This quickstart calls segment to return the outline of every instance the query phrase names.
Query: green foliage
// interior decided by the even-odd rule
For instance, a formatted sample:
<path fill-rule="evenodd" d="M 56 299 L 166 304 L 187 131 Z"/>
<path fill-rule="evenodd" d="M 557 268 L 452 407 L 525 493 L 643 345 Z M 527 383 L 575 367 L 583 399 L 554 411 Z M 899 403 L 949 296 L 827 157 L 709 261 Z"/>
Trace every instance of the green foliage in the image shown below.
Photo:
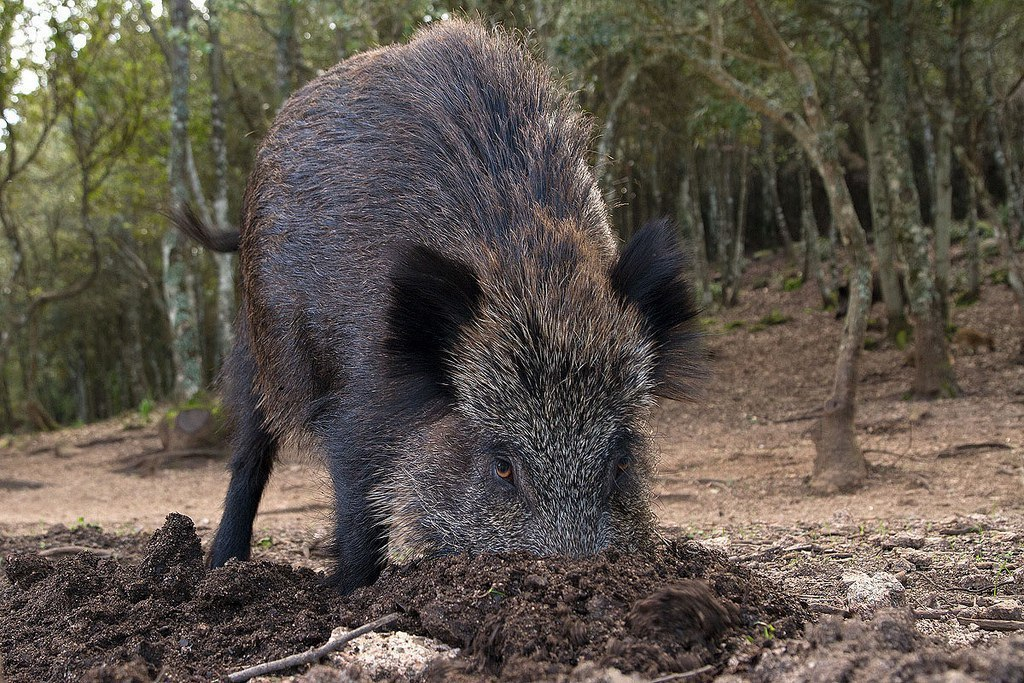
<path fill-rule="evenodd" d="M 199 2 L 185 35 L 177 35 L 152 1 L 77 0 L 71 3 L 6 0 L 0 4 L 0 198 L 5 234 L 16 234 L 23 253 L 14 255 L 11 237 L 0 241 L 0 325 L 13 341 L 0 355 L 6 398 L 17 414 L 30 393 L 62 424 L 133 412 L 146 423 L 158 401 L 167 401 L 175 378 L 162 283 L 170 123 L 169 72 L 158 39 L 187 41 L 190 48 L 189 139 L 201 190 L 210 199 L 214 168 L 208 5 Z M 228 0 L 218 3 L 216 22 L 225 51 L 223 99 L 228 163 L 229 221 L 236 225 L 251 161 L 280 104 L 275 32 L 282 30 L 286 6 L 293 14 L 286 89 L 293 90 L 342 58 L 374 46 L 403 40 L 424 23 L 464 12 L 525 32 L 537 56 L 553 65 L 556 77 L 578 89 L 577 99 L 602 131 L 626 74 L 636 72 L 635 86 L 623 100 L 609 133 L 611 163 L 602 182 L 620 192 L 610 217 L 623 234 L 676 208 L 680 180 L 687 171 L 705 216 L 712 179 L 723 199 L 735 199 L 744 154 L 754 179 L 766 157 L 778 163 L 782 201 L 792 215 L 793 189 L 785 185 L 801 152 L 790 137 L 776 134 L 774 148 L 760 149 L 767 125 L 760 115 L 710 83 L 693 58 L 714 58 L 752 94 L 791 112 L 802 112 L 802 94 L 755 29 L 745 5 L 738 0 L 692 3 L 657 0 L 640 3 L 593 0 L 452 3 L 433 0 L 353 0 L 290 2 Z M 839 3 L 824 13 L 813 3 L 764 3 L 782 36 L 813 70 L 828 112 L 845 112 L 826 134 L 826 147 L 848 161 L 846 150 L 860 150 L 865 76 L 860 62 L 868 40 L 861 10 Z M 982 67 L 997 92 L 1008 93 L 1022 69 L 1024 15 L 1011 0 L 972 4 L 966 84 L 959 94 L 967 111 L 983 110 Z M 928 96 L 939 102 L 946 51 L 941 47 L 947 12 L 912 6 L 914 33 L 905 46 Z M 216 271 L 208 255 L 194 248 L 185 259 L 200 310 L 198 334 L 203 351 L 203 382 L 211 383 L 223 354 L 216 341 Z M 747 238 L 755 260 L 769 259 L 775 246 L 772 227 L 763 225 L 751 196 Z M 90 278 L 94 262 L 100 265 L 84 294 L 36 306 L 32 301 Z M 999 255 L 991 222 L 978 221 L 988 257 Z M 201 394 L 172 408 L 207 407 L 219 415 L 220 405 Z M 774 311 L 748 329 L 755 331 L 786 320 Z M 803 287 L 803 278 L 790 274 L 780 284 L 787 293 Z M 953 240 L 961 243 L 967 230 L 962 222 L 954 225 Z M 709 244 L 713 251 L 720 225 L 707 225 Z M 0 433 L 16 426 L 0 411 Z M 708 288 L 714 300 L 723 298 L 720 282 Z M 12 158 L 24 169 L 7 180 Z M 1007 272 L 1000 268 L 990 281 L 1004 284 Z M 14 324 L 32 310 L 31 326 Z M 150 10 L 152 28 L 139 11 Z"/>
<path fill-rule="evenodd" d="M 144 397 L 140 403 L 137 411 L 139 416 L 144 423 L 148 423 L 150 421 L 151 413 L 155 407 L 155 403 L 151 397 Z"/>
<path fill-rule="evenodd" d="M 98 531 L 102 530 L 101 526 L 93 523 L 87 522 L 83 516 L 79 516 L 69 527 L 70 530 L 74 530 L 89 529 Z"/>
<path fill-rule="evenodd" d="M 804 279 L 802 275 L 796 275 L 792 276 L 787 276 L 783 282 L 783 291 L 788 292 L 794 291 L 801 288 L 804 283 Z"/>
<path fill-rule="evenodd" d="M 968 291 L 964 291 L 957 294 L 954 300 L 955 305 L 958 307 L 966 307 L 975 304 L 979 299 L 977 296 Z"/>
<path fill-rule="evenodd" d="M 997 268 L 990 272 L 988 279 L 993 285 L 1007 285 L 1009 282 L 1009 273 L 1007 268 Z"/>
<path fill-rule="evenodd" d="M 759 322 L 763 325 L 768 326 L 780 325 L 788 322 L 792 319 L 777 309 L 772 309 L 769 313 L 762 317 Z"/>
<path fill-rule="evenodd" d="M 895 336 L 894 341 L 896 348 L 902 351 L 906 349 L 910 341 L 910 332 L 906 329 L 900 329 Z"/>
<path fill-rule="evenodd" d="M 741 320 L 735 320 L 729 322 L 724 325 L 724 329 L 727 331 L 731 331 L 741 329 L 745 326 L 745 322 Z"/>

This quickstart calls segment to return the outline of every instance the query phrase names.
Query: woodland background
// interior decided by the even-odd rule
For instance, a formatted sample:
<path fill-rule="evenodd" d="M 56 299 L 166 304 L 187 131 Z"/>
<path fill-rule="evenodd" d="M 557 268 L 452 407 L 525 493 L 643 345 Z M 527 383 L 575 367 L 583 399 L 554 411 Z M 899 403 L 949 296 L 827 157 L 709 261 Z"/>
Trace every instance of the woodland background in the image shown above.
<path fill-rule="evenodd" d="M 793 268 L 785 287 L 816 287 L 822 305 L 847 313 L 830 396 L 823 406 L 813 481 L 824 488 L 846 488 L 863 480 L 865 468 L 853 428 L 858 368 L 873 287 L 884 299 L 884 330 L 890 343 L 912 349 L 915 375 L 908 392 L 917 397 L 956 396 L 958 388 L 948 349 L 952 309 L 978 299 L 983 255 L 1000 259 L 988 285 L 1012 288 L 1016 304 L 1005 311 L 1024 336 L 1021 227 L 1024 223 L 1024 9 L 1017 0 L 568 0 L 446 2 L 346 0 L 66 1 L 0 0 L 0 433 L 48 429 L 195 397 L 212 384 L 230 339 L 236 298 L 232 257 L 204 252 L 175 233 L 165 215 L 186 201 L 219 230 L 233 230 L 254 150 L 287 94 L 339 60 L 372 46 L 404 40 L 422 24 L 465 15 L 524 32 L 532 48 L 566 82 L 595 121 L 593 161 L 619 233 L 625 238 L 650 217 L 673 216 L 695 251 L 694 280 L 707 314 L 742 298 L 738 280 L 748 258 L 765 249 L 784 251 Z M 953 267 L 951 244 L 963 255 Z"/>

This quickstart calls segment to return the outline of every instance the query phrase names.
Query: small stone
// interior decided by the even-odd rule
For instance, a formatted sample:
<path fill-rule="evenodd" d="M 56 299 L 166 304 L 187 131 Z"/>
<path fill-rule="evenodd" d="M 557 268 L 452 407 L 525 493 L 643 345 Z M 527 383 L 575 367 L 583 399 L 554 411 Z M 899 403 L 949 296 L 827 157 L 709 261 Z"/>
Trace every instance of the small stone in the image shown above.
<path fill-rule="evenodd" d="M 908 548 L 921 549 L 925 544 L 925 537 L 907 532 L 899 532 L 894 535 L 884 538 L 881 543 L 883 549 L 904 548 Z"/>
<path fill-rule="evenodd" d="M 537 590 L 546 588 L 548 586 L 548 582 L 545 577 L 535 574 L 530 574 L 525 577 L 523 581 L 523 586 L 529 590 Z"/>
<path fill-rule="evenodd" d="M 993 582 L 990 575 L 983 573 L 972 573 L 960 577 L 957 583 L 962 588 L 971 591 L 991 591 L 993 588 Z"/>
<path fill-rule="evenodd" d="M 1018 621 L 1024 621 L 1024 608 L 1018 600 L 1012 599 L 996 600 L 995 604 L 980 609 L 978 614 L 980 618 L 988 619 Z"/>
<path fill-rule="evenodd" d="M 897 548 L 897 555 L 912 564 L 918 569 L 928 568 L 932 565 L 933 559 L 931 555 L 924 551 L 913 548 Z"/>
<path fill-rule="evenodd" d="M 887 572 L 879 572 L 869 575 L 863 572 L 852 572 L 843 575 L 842 580 L 847 589 L 846 598 L 849 610 L 864 617 L 871 616 L 878 607 L 900 607 L 906 605 L 906 592 L 904 587 L 895 576 Z"/>

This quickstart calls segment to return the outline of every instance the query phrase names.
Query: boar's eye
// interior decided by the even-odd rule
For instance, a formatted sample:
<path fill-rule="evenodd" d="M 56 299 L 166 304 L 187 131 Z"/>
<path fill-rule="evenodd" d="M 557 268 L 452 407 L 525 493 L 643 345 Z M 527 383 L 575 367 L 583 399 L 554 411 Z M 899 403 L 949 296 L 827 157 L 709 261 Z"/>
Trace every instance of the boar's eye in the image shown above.
<path fill-rule="evenodd" d="M 514 479 L 513 465 L 509 461 L 503 458 L 499 458 L 494 461 L 493 470 L 495 475 L 502 480 L 511 484 Z"/>
<path fill-rule="evenodd" d="M 631 465 L 631 460 L 629 456 L 620 456 L 616 462 L 615 478 L 617 482 L 627 473 Z"/>

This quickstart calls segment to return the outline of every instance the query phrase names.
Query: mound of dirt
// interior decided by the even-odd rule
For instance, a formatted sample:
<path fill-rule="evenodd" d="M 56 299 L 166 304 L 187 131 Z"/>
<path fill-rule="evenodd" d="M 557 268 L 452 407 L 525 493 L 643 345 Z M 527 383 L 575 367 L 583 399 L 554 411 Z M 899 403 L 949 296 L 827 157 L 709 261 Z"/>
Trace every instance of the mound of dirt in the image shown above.
<path fill-rule="evenodd" d="M 1024 636 L 1004 639 L 987 648 L 952 650 L 938 639 L 924 635 L 916 629 L 909 610 L 883 610 L 867 621 L 830 616 L 808 626 L 802 639 L 782 643 L 768 651 L 761 649 L 747 657 L 738 657 L 733 666 L 733 673 L 719 678 L 720 683 L 736 683 L 740 681 L 810 683 L 822 681 L 846 681 L 850 683 L 874 683 L 878 681 L 950 683 L 1010 683 L 1024 681 Z"/>
<path fill-rule="evenodd" d="M 395 609 L 403 614 L 393 628 L 428 636 L 465 650 L 455 663 L 435 666 L 432 676 L 529 680 L 567 675 L 582 662 L 648 675 L 686 671 L 710 664 L 719 670 L 737 647 L 756 648 L 772 630 L 776 638 L 796 635 L 805 615 L 800 605 L 748 571 L 695 544 L 669 544 L 652 558 L 609 552 L 584 560 L 539 559 L 521 555 L 451 556 L 388 569 L 376 584 L 344 599 L 322 584 L 323 577 L 309 570 L 262 562 L 237 563 L 207 572 L 191 519 L 174 513 L 149 540 L 140 563 L 134 564 L 85 552 L 49 558 L 26 552 L 7 555 L 3 568 L 7 583 L 0 585 L 0 676 L 10 681 L 71 680 L 212 680 L 248 665 L 298 652 L 323 643 L 338 624 L 358 625 Z"/>

